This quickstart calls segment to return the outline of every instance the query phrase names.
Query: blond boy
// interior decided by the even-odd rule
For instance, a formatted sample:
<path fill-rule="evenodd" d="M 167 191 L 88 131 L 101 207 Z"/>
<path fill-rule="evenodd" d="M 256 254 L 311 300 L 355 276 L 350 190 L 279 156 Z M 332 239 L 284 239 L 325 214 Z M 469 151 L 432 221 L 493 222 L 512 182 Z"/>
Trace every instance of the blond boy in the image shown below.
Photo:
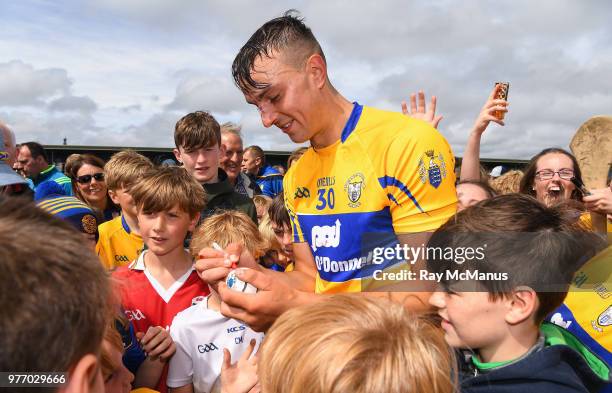
<path fill-rule="evenodd" d="M 113 202 L 121 207 L 121 215 L 99 226 L 99 239 L 96 246 L 96 252 L 107 269 L 113 269 L 120 266 L 124 266 L 136 259 L 143 247 L 143 243 L 137 218 L 136 207 L 130 193 L 130 189 L 147 171 L 152 169 L 153 165 L 149 159 L 131 150 L 126 150 L 114 154 L 104 167 L 105 178 L 109 194 Z"/>
<path fill-rule="evenodd" d="M 170 331 L 177 347 L 177 352 L 171 360 L 167 383 L 172 393 L 210 392 L 214 386 L 218 386 L 224 355 L 236 359 L 244 352 L 253 340 L 258 347 L 264 335 L 254 332 L 242 322 L 223 316 L 220 312 L 220 299 L 218 294 L 212 287 L 210 295 L 201 302 L 183 311 L 175 317 Z M 253 221 L 245 213 L 234 211 L 225 211 L 211 216 L 203 221 L 194 234 L 191 243 L 192 255 L 197 256 L 200 250 L 215 243 L 224 248 L 231 243 L 242 243 L 246 249 L 257 258 L 263 254 L 265 245 Z"/>

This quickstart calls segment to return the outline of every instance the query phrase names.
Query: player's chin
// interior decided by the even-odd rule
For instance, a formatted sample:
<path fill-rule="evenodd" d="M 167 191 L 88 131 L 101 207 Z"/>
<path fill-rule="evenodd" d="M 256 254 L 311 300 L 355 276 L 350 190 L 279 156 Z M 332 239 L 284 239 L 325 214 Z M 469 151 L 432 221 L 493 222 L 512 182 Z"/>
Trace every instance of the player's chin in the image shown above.
<path fill-rule="evenodd" d="M 287 134 L 293 143 L 303 143 L 309 141 L 309 139 L 308 135 L 296 133 L 291 133 L 293 134 Z"/>

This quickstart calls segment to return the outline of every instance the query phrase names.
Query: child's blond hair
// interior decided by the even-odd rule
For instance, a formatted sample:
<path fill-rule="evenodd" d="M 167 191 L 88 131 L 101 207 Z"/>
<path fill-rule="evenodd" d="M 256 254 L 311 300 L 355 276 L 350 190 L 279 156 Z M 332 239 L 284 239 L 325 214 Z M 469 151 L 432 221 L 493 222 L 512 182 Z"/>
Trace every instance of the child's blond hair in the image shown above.
<path fill-rule="evenodd" d="M 129 189 L 134 184 L 148 171 L 153 168 L 152 162 L 146 157 L 132 150 L 125 150 L 114 154 L 108 162 L 104 165 L 105 181 L 108 189 L 114 191 L 123 188 Z"/>
<path fill-rule="evenodd" d="M 263 209 L 264 213 L 263 217 L 267 217 L 269 208 L 272 203 L 272 198 L 269 197 L 264 195 L 255 195 L 253 198 L 253 202 L 257 210 L 259 208 Z"/>
<path fill-rule="evenodd" d="M 369 298 L 352 295 L 336 295 L 326 300 L 291 309 L 280 316 L 268 332 L 260 352 L 258 371 L 262 391 L 280 393 L 338 393 L 342 392 L 367 393 L 450 393 L 455 391 L 453 354 L 445 342 L 441 330 L 423 317 L 411 314 L 400 305 L 381 298 Z"/>
<path fill-rule="evenodd" d="M 143 175 L 142 179 L 130 189 L 130 193 L 138 210 L 147 213 L 152 213 L 171 210 L 176 204 L 183 211 L 188 213 L 192 217 L 201 212 L 205 206 L 206 194 L 203 188 L 186 170 L 181 167 L 156 167 Z"/>
<path fill-rule="evenodd" d="M 249 216 L 242 212 L 231 210 L 227 210 L 216 213 L 202 221 L 193 234 L 190 246 L 190 250 L 195 259 L 202 248 L 211 247 L 213 242 L 215 242 L 224 249 L 231 243 L 240 243 L 257 259 L 265 253 L 265 243 L 262 238 L 257 227 Z"/>

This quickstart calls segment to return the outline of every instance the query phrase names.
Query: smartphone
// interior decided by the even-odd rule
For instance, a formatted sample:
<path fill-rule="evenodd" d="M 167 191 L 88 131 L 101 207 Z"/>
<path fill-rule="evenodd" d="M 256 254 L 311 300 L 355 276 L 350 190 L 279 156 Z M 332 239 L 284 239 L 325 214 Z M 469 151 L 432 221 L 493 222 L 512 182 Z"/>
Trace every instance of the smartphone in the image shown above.
<path fill-rule="evenodd" d="M 586 187 L 583 182 L 582 182 L 578 179 L 576 177 L 572 177 L 570 181 L 572 182 L 583 196 L 587 196 L 591 195 L 591 193 Z"/>
<path fill-rule="evenodd" d="M 501 86 L 497 91 L 495 97 L 495 99 L 502 99 L 507 101 L 508 97 L 509 89 L 510 85 L 509 82 L 497 82 L 496 81 L 495 86 L 501 85 Z M 499 120 L 503 120 L 505 115 L 505 112 L 501 111 L 494 111 L 493 115 L 499 119 Z"/>

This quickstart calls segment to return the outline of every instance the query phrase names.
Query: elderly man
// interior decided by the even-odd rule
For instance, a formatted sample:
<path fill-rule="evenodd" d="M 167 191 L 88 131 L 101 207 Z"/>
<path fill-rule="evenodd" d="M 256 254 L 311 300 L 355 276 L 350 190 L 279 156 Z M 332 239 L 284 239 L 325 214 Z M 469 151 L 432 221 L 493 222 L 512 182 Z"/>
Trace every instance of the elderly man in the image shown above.
<path fill-rule="evenodd" d="M 24 174 L 26 175 L 31 189 L 35 191 L 39 184 L 45 181 L 54 181 L 60 185 L 65 189 L 67 195 L 73 195 L 72 190 L 71 180 L 60 171 L 53 164 L 49 164 L 45 150 L 39 143 L 33 142 L 26 142 L 20 146 L 18 157 L 18 162 L 23 169 Z"/>
<path fill-rule="evenodd" d="M 228 122 L 221 125 L 221 143 L 225 148 L 225 153 L 220 160 L 220 166 L 226 173 L 230 182 L 234 187 L 235 191 L 251 198 L 255 195 L 261 194 L 261 190 L 255 181 L 250 178 L 247 174 L 241 172 L 241 166 L 243 158 L 243 142 L 240 134 L 241 126 Z"/>

